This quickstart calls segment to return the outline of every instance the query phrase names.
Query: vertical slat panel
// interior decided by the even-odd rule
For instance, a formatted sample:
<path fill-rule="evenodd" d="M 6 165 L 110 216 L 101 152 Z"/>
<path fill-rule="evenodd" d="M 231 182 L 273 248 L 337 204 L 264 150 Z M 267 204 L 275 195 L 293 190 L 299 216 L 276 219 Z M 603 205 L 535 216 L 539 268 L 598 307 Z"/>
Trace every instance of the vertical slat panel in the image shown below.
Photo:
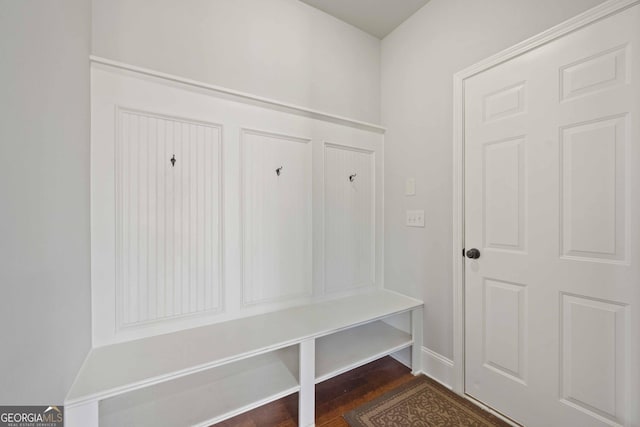
<path fill-rule="evenodd" d="M 157 190 L 158 182 L 156 174 L 157 164 L 156 160 L 157 156 L 157 149 L 159 142 L 157 131 L 157 119 L 153 117 L 149 119 L 147 156 L 148 172 L 148 235 L 147 290 L 147 318 L 152 319 L 157 318 L 157 283 L 158 279 L 156 262 L 158 238 L 157 227 L 158 214 L 157 209 Z"/>
<path fill-rule="evenodd" d="M 191 308 L 191 299 L 192 291 L 191 272 L 192 250 L 191 246 L 192 240 L 191 230 L 192 224 L 192 211 L 191 202 L 192 196 L 191 192 L 192 186 L 192 181 L 191 177 L 193 168 L 191 155 L 192 151 L 191 128 L 188 124 L 182 123 L 182 170 L 184 174 L 184 180 L 181 186 L 183 197 L 183 216 L 182 223 L 183 227 L 182 262 L 183 268 L 182 281 L 181 285 L 183 290 L 182 310 L 183 314 L 189 312 Z"/>
<path fill-rule="evenodd" d="M 205 298 L 204 267 L 205 263 L 204 252 L 205 254 L 204 242 L 206 233 L 205 190 L 206 185 L 204 169 L 205 167 L 204 147 L 205 143 L 205 136 L 204 127 L 198 125 L 198 154 L 197 158 L 198 164 L 197 170 L 198 174 L 197 183 L 198 183 L 197 206 L 198 217 L 197 234 L 198 241 L 197 274 L 198 293 L 197 300 L 197 310 L 201 311 L 205 309 Z"/>
<path fill-rule="evenodd" d="M 173 171 L 169 168 L 169 163 L 165 163 L 164 169 L 164 177 L 166 185 L 165 190 L 165 206 L 166 218 L 165 229 L 167 240 L 164 261 L 166 270 L 165 271 L 166 288 L 165 297 L 165 312 L 167 317 L 173 316 L 175 312 L 175 237 L 174 227 L 176 213 L 175 210 L 175 177 Z M 165 121 L 166 129 L 166 140 L 165 159 L 169 159 L 175 154 L 175 123 L 169 121 Z"/>
<path fill-rule="evenodd" d="M 125 184 L 128 190 L 128 198 L 130 203 L 130 207 L 127 213 L 129 228 L 129 233 L 125 236 L 129 241 L 129 252 L 127 255 L 129 268 L 128 271 L 129 275 L 126 288 L 129 299 L 123 302 L 128 309 L 130 323 L 138 322 L 139 318 L 138 305 L 139 281 L 139 273 L 138 275 L 139 263 L 138 255 L 139 249 L 139 198 L 137 197 L 139 189 L 139 171 L 138 167 L 140 154 L 140 143 L 139 116 L 135 115 L 131 115 L 131 129 L 129 141 L 130 147 L 130 155 L 128 160 L 130 175 L 129 182 Z"/>
<path fill-rule="evenodd" d="M 251 304 L 278 301 L 290 298 L 310 295 L 311 291 L 311 148 L 309 140 L 257 131 L 242 130 L 243 204 L 243 304 Z M 283 168 L 279 177 L 276 173 L 276 168 Z"/>
<path fill-rule="evenodd" d="M 375 246 L 374 189 L 373 153 L 327 143 L 325 150 L 325 292 L 330 293 L 374 285 Z M 355 175 L 353 181 L 348 180 L 351 175 Z"/>
<path fill-rule="evenodd" d="M 129 190 L 127 186 L 130 182 L 130 173 L 129 169 L 130 151 L 131 115 L 122 113 L 119 120 L 120 126 L 120 140 L 122 143 L 117 146 L 120 161 L 118 170 L 119 178 L 117 181 L 117 191 L 119 195 L 118 199 L 119 203 L 118 208 L 123 215 L 130 213 Z M 117 279 L 119 283 L 124 283 L 128 280 L 129 274 L 129 265 L 128 261 L 129 247 L 129 243 L 128 239 L 121 239 L 117 248 L 121 255 L 116 261 L 117 265 L 118 273 Z M 124 323 L 130 323 L 130 312 L 125 309 L 121 295 L 119 300 L 118 298 L 117 308 L 120 312 L 120 317 Z M 121 220 L 118 232 L 120 236 L 129 236 L 129 221 L 124 218 L 126 220 Z"/>
<path fill-rule="evenodd" d="M 184 160 L 184 154 L 182 150 L 182 123 L 175 123 L 174 136 L 174 156 L 178 156 L 180 163 L 173 167 L 172 172 L 174 184 L 174 198 L 173 202 L 174 208 L 174 220 L 173 224 L 174 244 L 174 256 L 171 261 L 174 265 L 174 291 L 173 306 L 174 314 L 178 315 L 183 312 L 182 301 L 183 297 L 182 278 L 183 271 L 182 258 L 183 237 L 182 226 L 183 222 L 182 183 L 184 179 L 184 168 L 181 167 Z"/>
<path fill-rule="evenodd" d="M 202 170 L 203 166 L 201 161 L 202 157 L 202 142 L 203 136 L 201 127 L 197 126 L 194 130 L 195 138 L 194 142 L 195 152 L 195 162 L 194 167 L 196 179 L 195 180 L 194 196 L 195 204 L 195 225 L 194 230 L 197 231 L 194 236 L 195 255 L 194 260 L 195 265 L 193 282 L 195 286 L 195 310 L 201 311 L 203 306 L 203 299 L 201 278 L 202 254 L 202 248 L 201 244 L 203 235 L 202 223 L 204 214 L 201 210 L 203 206 L 201 197 L 202 181 Z"/>
<path fill-rule="evenodd" d="M 139 142 L 138 175 L 139 181 L 138 189 L 136 193 L 139 207 L 138 214 L 138 246 L 137 259 L 139 275 L 138 273 L 138 305 L 137 310 L 140 321 L 147 321 L 147 290 L 148 256 L 148 241 L 149 237 L 148 228 L 149 215 L 148 208 L 148 158 L 148 117 L 140 115 L 139 120 L 140 137 Z"/>
<path fill-rule="evenodd" d="M 211 214 L 206 217 L 211 219 L 210 223 L 210 241 L 208 245 L 210 249 L 211 253 L 207 259 L 216 259 L 220 261 L 216 263 L 206 262 L 211 271 L 211 275 L 210 279 L 212 283 L 218 282 L 222 284 L 223 270 L 222 258 L 223 250 L 223 236 L 222 232 L 223 228 L 222 209 L 223 184 L 222 180 L 223 174 L 222 147 L 223 131 L 221 128 L 208 128 L 210 132 L 210 143 L 207 144 L 211 152 L 211 161 L 208 163 L 210 179 L 206 182 L 211 182 L 210 191 L 210 201 Z M 219 290 L 212 287 L 206 286 L 210 290 L 211 298 L 209 309 L 214 309 L 222 305 L 222 293 L 224 288 L 221 285 Z"/>
<path fill-rule="evenodd" d="M 156 164 L 156 178 L 157 182 L 156 191 L 156 211 L 157 217 L 156 232 L 158 237 L 157 242 L 156 263 L 157 275 L 156 290 L 157 294 L 156 303 L 156 317 L 161 318 L 166 316 L 165 295 L 166 291 L 167 275 L 166 254 L 168 237 L 166 231 L 166 194 L 165 189 L 167 185 L 165 171 L 165 163 L 169 157 L 165 157 L 166 149 L 166 121 L 158 120 L 157 127 L 158 141 L 155 160 Z"/>
<path fill-rule="evenodd" d="M 188 141 L 188 173 L 187 194 L 188 214 L 187 221 L 188 225 L 187 232 L 187 252 L 188 256 L 187 267 L 187 277 L 188 297 L 185 311 L 188 312 L 194 310 L 196 303 L 196 287 L 195 262 L 197 254 L 196 238 L 195 233 L 196 218 L 195 197 L 195 187 L 197 186 L 196 177 L 196 152 L 197 148 L 196 133 L 193 126 L 187 126 L 186 130 Z"/>
<path fill-rule="evenodd" d="M 118 261 L 118 296 L 119 328 L 176 317 L 216 311 L 220 309 L 221 275 L 221 231 L 221 178 L 220 173 L 221 127 L 144 113 L 121 110 L 119 115 L 120 131 L 117 162 L 118 178 Z M 169 161 L 175 155 L 175 166 Z"/>
<path fill-rule="evenodd" d="M 174 315 L 178 315 L 183 312 L 182 303 L 182 272 L 183 272 L 182 259 L 183 236 L 182 229 L 183 218 L 182 187 L 184 169 L 182 165 L 184 161 L 184 154 L 182 151 L 182 124 L 178 122 L 174 122 L 174 136 L 172 156 L 180 160 L 173 166 L 169 172 L 173 182 L 173 198 L 172 202 L 173 218 L 172 229 L 174 249 L 173 250 L 173 256 L 169 261 L 173 266 L 173 300 L 172 307 Z"/>
<path fill-rule="evenodd" d="M 208 311 L 212 306 L 212 293 L 210 288 L 206 285 L 213 277 L 211 264 L 205 261 L 211 257 L 212 249 L 212 228 L 216 225 L 211 221 L 207 221 L 206 218 L 212 218 L 212 193 L 214 185 L 207 186 L 203 186 L 203 210 L 205 219 L 203 222 L 203 245 L 204 249 L 203 254 L 203 272 L 204 294 L 202 299 L 204 304 L 203 309 Z M 212 144 L 212 130 L 209 128 L 204 128 L 204 140 L 202 157 L 203 161 L 203 177 L 202 181 L 213 183 L 215 182 L 211 173 L 213 168 L 210 162 L 214 160 L 211 155 L 212 151 L 211 142 Z"/>

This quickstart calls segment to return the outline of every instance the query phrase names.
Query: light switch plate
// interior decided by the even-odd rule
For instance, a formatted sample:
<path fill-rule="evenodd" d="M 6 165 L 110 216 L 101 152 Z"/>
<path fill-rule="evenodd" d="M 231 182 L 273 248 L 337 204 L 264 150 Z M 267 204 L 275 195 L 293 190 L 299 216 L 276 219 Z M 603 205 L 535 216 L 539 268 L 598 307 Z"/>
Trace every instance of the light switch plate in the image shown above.
<path fill-rule="evenodd" d="M 412 196 L 416 194 L 416 191 L 415 178 L 408 178 L 406 179 L 405 188 L 405 195 L 408 196 Z"/>
<path fill-rule="evenodd" d="M 424 210 L 406 210 L 406 226 L 413 227 L 425 227 L 425 219 Z"/>

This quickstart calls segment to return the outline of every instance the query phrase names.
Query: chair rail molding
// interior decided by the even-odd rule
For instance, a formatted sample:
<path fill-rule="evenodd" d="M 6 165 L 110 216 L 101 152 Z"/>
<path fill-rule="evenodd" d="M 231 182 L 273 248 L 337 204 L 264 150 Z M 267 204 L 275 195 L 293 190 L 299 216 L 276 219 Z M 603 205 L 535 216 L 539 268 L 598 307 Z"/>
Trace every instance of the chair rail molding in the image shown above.
<path fill-rule="evenodd" d="M 244 92 L 191 79 L 109 59 L 98 56 L 90 55 L 90 62 L 94 64 L 128 73 L 132 73 L 145 76 L 154 79 L 159 79 L 182 87 L 186 86 L 196 89 L 204 90 L 212 94 L 225 97 L 235 101 L 259 106 L 338 124 L 383 134 L 386 132 L 386 128 L 377 124 L 358 120 L 281 101 Z"/>

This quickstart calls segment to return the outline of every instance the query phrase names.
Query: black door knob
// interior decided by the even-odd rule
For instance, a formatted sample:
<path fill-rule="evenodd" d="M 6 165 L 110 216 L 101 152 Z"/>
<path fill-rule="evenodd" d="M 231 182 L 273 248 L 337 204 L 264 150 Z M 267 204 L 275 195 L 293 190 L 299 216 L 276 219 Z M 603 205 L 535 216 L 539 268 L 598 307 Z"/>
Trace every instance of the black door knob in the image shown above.
<path fill-rule="evenodd" d="M 478 259 L 480 256 L 480 252 L 478 249 L 474 248 L 467 250 L 466 252 L 466 256 L 471 259 Z"/>

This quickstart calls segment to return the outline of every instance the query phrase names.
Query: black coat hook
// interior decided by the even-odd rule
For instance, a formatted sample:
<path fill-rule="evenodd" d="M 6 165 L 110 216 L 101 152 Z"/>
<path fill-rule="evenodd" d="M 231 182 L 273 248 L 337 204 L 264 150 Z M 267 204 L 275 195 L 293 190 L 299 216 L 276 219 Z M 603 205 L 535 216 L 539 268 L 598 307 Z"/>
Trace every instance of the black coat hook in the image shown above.
<path fill-rule="evenodd" d="M 172 167 L 174 167 L 176 162 L 175 153 L 170 160 L 170 161 L 172 165 Z"/>
<path fill-rule="evenodd" d="M 278 177 L 279 175 L 280 177 L 281 172 L 283 168 L 283 166 L 280 167 L 275 170 Z"/>
<path fill-rule="evenodd" d="M 349 176 L 349 181 L 352 182 L 354 181 L 357 175 L 358 174 L 353 174 Z"/>

